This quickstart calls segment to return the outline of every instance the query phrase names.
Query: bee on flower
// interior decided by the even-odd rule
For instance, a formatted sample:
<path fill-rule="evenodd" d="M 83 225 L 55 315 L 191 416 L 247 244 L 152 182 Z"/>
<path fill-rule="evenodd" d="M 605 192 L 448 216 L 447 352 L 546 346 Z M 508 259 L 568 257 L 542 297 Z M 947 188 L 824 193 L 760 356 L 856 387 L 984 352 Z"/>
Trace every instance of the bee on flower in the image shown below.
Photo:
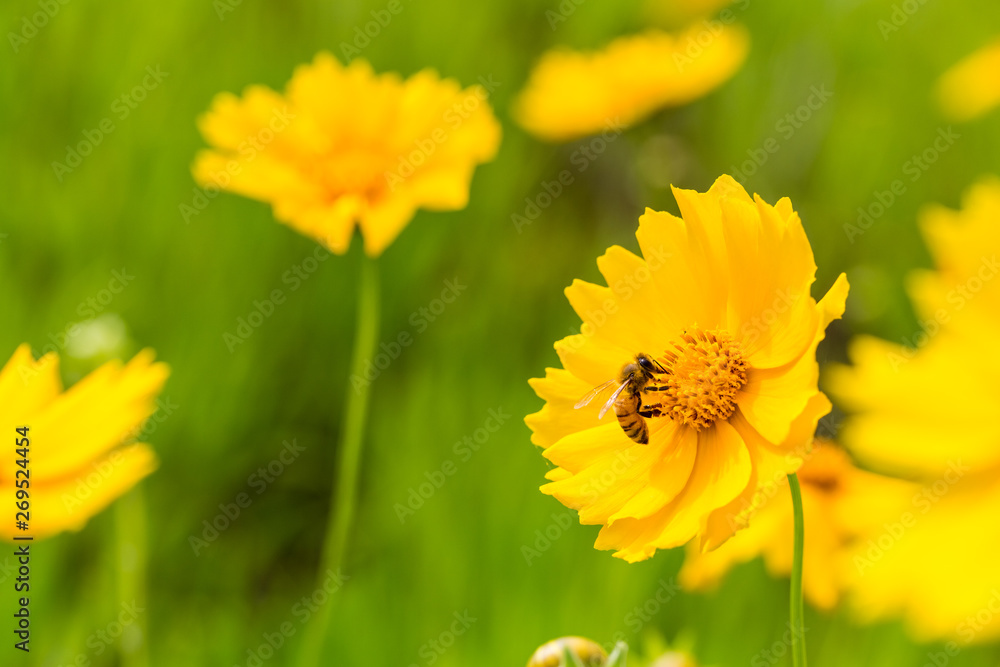
<path fill-rule="evenodd" d="M 616 550 L 615 556 L 633 562 L 649 558 L 656 550 L 680 546 L 699 535 L 701 548 L 716 549 L 746 524 L 753 495 L 777 476 L 796 472 L 812 441 L 818 420 L 830 411 L 831 404 L 819 389 L 816 350 L 830 322 L 842 315 L 849 286 L 842 274 L 818 302 L 809 294 L 817 266 L 800 220 L 787 197 L 772 205 L 748 195 L 734 179 L 724 175 L 705 193 L 674 189 L 682 217 L 646 210 L 636 235 L 644 256 L 664 254 L 669 258 L 654 269 L 641 257 L 614 245 L 597 262 L 608 286 L 636 285 L 627 291 L 576 280 L 565 292 L 583 323 L 581 331 L 554 344 L 563 368 L 552 368 L 530 384 L 546 405 L 526 418 L 534 442 L 553 465 L 541 490 L 579 513 L 580 523 L 602 525 L 595 547 Z M 649 382 L 628 384 L 629 405 L 615 406 L 615 419 L 596 403 L 582 405 L 581 398 L 613 378 L 622 378 L 641 353 L 650 359 Z M 632 406 L 646 429 L 630 430 Z"/>

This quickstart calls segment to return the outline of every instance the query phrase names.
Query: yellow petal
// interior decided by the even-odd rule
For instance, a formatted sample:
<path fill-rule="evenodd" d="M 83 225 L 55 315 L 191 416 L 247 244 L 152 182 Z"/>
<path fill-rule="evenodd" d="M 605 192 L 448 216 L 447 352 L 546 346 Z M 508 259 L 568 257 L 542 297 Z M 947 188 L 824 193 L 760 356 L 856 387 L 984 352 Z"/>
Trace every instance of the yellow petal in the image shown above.
<path fill-rule="evenodd" d="M 81 470 L 77 474 L 33 485 L 31 503 L 31 533 L 37 538 L 42 538 L 67 530 L 80 530 L 86 522 L 156 469 L 157 461 L 152 449 L 147 444 L 135 444 L 114 451 Z M 13 486 L 1 485 L 6 495 L 13 496 Z"/>
<path fill-rule="evenodd" d="M 1000 69 L 1000 40 L 995 40 L 965 58 L 944 73 L 937 83 L 936 93 L 938 102 L 946 116 L 956 121 L 969 121 L 983 115 L 1000 104 L 1000 82 L 995 75 Z"/>
<path fill-rule="evenodd" d="M 651 557 L 655 550 L 680 546 L 695 536 L 711 512 L 728 503 L 744 489 L 749 480 L 752 466 L 748 450 L 737 432 L 725 422 L 720 423 L 698 434 L 698 452 L 691 475 L 684 489 L 675 500 L 654 515 L 644 519 L 622 519 L 605 526 L 601 531 L 595 546 L 599 549 L 617 549 L 615 556 L 631 563 Z"/>

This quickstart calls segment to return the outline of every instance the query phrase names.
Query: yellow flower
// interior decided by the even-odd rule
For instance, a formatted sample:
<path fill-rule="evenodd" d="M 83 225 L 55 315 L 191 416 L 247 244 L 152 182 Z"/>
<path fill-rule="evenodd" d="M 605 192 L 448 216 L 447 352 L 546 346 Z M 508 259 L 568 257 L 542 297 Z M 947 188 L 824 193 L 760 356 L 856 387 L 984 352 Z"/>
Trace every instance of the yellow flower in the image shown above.
<path fill-rule="evenodd" d="M 35 361 L 28 344 L 20 346 L 0 372 L 0 430 L 13 444 L 16 428 L 28 427 L 29 447 L 28 458 L 30 517 L 28 534 L 38 539 L 67 530 L 79 530 L 88 520 L 154 470 L 157 464 L 155 455 L 148 444 L 127 444 L 127 440 L 138 432 L 143 422 L 155 411 L 154 400 L 169 374 L 166 364 L 153 362 L 153 352 L 145 349 L 124 366 L 118 361 L 107 362 L 65 392 L 60 381 L 58 356 L 52 352 Z M 0 462 L 0 496 L 14 499 L 16 481 L 24 478 L 12 447 Z M 11 533 L 7 529 L 3 533 L 9 540 Z"/>
<path fill-rule="evenodd" d="M 854 467 L 846 454 L 828 442 L 818 440 L 799 472 L 805 520 L 804 576 L 803 587 L 806 597 L 813 606 L 830 610 L 840 601 L 845 585 L 842 573 L 850 548 L 859 541 L 860 536 L 882 528 L 885 522 L 895 520 L 908 509 L 917 488 L 910 483 L 867 472 Z M 769 573 L 777 577 L 787 577 L 791 571 L 793 555 L 793 519 L 791 498 L 786 478 L 779 478 L 768 488 L 763 489 L 754 503 L 757 508 L 748 527 L 716 550 L 702 553 L 689 543 L 686 559 L 680 574 L 680 582 L 687 590 L 702 590 L 714 587 L 733 566 L 761 556 Z"/>
<path fill-rule="evenodd" d="M 271 203 L 276 219 L 327 245 L 332 252 L 345 253 L 356 223 L 360 226 L 367 255 L 378 256 L 396 237 L 419 209 L 456 210 L 466 206 L 474 167 L 493 158 L 499 146 L 500 128 L 487 101 L 488 91 L 478 84 L 463 90 L 455 80 L 439 78 L 431 69 L 422 71 L 404 81 L 394 73 L 375 75 L 367 61 L 355 59 L 346 68 L 327 53 L 320 53 L 312 64 L 298 67 L 283 96 L 263 86 L 250 86 L 241 98 L 225 92 L 215 98 L 211 110 L 198 120 L 201 132 L 214 149 L 200 153 L 192 170 L 203 188 L 220 188 Z"/>
<path fill-rule="evenodd" d="M 664 107 L 683 105 L 705 95 L 731 77 L 744 61 L 748 50 L 749 38 L 744 28 L 717 23 L 710 26 L 697 25 L 676 36 L 655 30 L 638 35 L 619 38 L 600 51 L 591 53 L 576 52 L 561 48 L 545 53 L 534 69 L 526 86 L 515 103 L 514 114 L 518 122 L 530 132 L 547 141 L 567 141 L 613 127 L 630 126 Z"/>
<path fill-rule="evenodd" d="M 537 649 L 530 658 L 527 667 L 573 667 L 573 665 L 564 665 L 564 659 L 567 652 L 579 660 L 580 664 L 584 667 L 602 667 L 609 656 L 601 646 L 591 640 L 575 636 L 567 636 L 548 642 Z"/>
<path fill-rule="evenodd" d="M 693 656 L 693 641 L 686 631 L 682 631 L 676 639 L 670 645 L 657 632 L 645 632 L 642 641 L 641 651 L 636 656 L 629 656 L 629 665 L 640 667 L 698 667 L 698 663 Z"/>
<path fill-rule="evenodd" d="M 849 572 L 857 611 L 864 618 L 873 619 L 902 614 L 919 639 L 950 638 L 967 644 L 1000 638 L 1000 571 L 995 567 L 1000 539 L 996 518 L 1000 510 L 1000 423 L 994 418 L 1000 401 L 1000 358 L 993 351 L 1000 333 L 1000 263 L 996 260 L 1000 245 L 1000 179 L 985 179 L 970 190 L 959 212 L 936 207 L 924 211 L 920 221 L 938 270 L 916 272 L 909 285 L 921 324 L 910 348 L 869 337 L 855 338 L 849 350 L 854 366 L 832 368 L 829 389 L 852 413 L 843 430 L 843 440 L 865 463 L 919 479 L 923 484 L 901 529 L 883 528 L 855 553 Z"/>
<path fill-rule="evenodd" d="M 936 93 L 939 104 L 946 116 L 955 121 L 969 121 L 981 116 L 1000 105 L 1000 58 L 1000 39 L 997 39 L 966 57 L 943 74 L 937 84 Z"/>
<path fill-rule="evenodd" d="M 567 337 L 554 345 L 564 368 L 546 370 L 546 377 L 530 383 L 547 405 L 526 419 L 536 443 L 555 466 L 542 490 L 579 512 L 581 523 L 602 525 L 595 547 L 617 550 L 616 556 L 631 562 L 649 558 L 656 550 L 679 546 L 700 534 L 703 548 L 716 548 L 744 525 L 755 493 L 776 478 L 796 470 L 813 437 L 817 421 L 831 409 L 828 399 L 817 389 L 818 369 L 814 354 L 828 324 L 842 314 L 849 285 L 842 274 L 819 304 L 809 295 L 816 267 L 802 224 L 787 197 L 772 206 L 757 197 L 752 200 L 734 179 L 723 175 L 706 194 L 674 189 L 682 218 L 649 210 L 641 217 L 637 236 L 643 259 L 616 245 L 597 261 L 608 288 L 576 280 L 565 292 L 583 324 L 580 334 Z M 574 409 L 589 390 L 615 378 L 628 381 L 613 410 L 598 418 L 606 393 L 584 408 Z M 624 367 L 646 354 L 649 384 L 639 392 L 640 366 Z M 648 444 L 641 444 L 643 423 L 648 433 Z M 642 421 L 633 412 L 640 402 Z"/>

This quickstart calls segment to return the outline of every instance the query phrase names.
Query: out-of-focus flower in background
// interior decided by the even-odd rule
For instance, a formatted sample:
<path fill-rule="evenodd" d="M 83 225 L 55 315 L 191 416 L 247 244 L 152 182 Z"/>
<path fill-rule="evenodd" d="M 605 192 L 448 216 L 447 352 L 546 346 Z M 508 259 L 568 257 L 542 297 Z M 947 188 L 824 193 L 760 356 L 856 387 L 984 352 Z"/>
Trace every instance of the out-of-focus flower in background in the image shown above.
<path fill-rule="evenodd" d="M 345 253 L 356 225 L 360 227 L 367 255 L 378 256 L 412 219 L 418 209 L 455 210 L 466 207 L 474 167 L 495 157 L 502 133 L 488 101 L 490 81 L 463 89 L 457 82 L 426 69 L 405 80 L 395 73 L 375 74 L 369 64 L 359 57 L 345 67 L 327 53 L 318 54 L 313 63 L 298 67 L 283 95 L 262 86 L 250 86 L 241 98 L 229 93 L 219 93 L 208 112 L 199 119 L 199 128 L 212 149 L 199 153 L 192 170 L 202 187 L 216 187 L 270 203 L 276 219 L 327 245 L 332 252 Z"/>
<path fill-rule="evenodd" d="M 968 121 L 980 117 L 1000 105 L 1000 44 L 1000 37 L 964 58 L 945 72 L 938 81 L 936 94 L 939 105 L 946 116 L 955 121 Z"/>
<path fill-rule="evenodd" d="M 585 638 L 574 636 L 568 636 L 553 640 L 539 647 L 532 655 L 528 662 L 526 667 L 624 667 L 627 652 L 624 643 L 616 647 L 611 656 L 597 643 Z"/>
<path fill-rule="evenodd" d="M 855 607 L 863 619 L 878 619 L 903 614 L 918 639 L 951 638 L 964 644 L 1000 638 L 1000 576 L 995 557 L 1000 548 L 1000 422 L 995 418 L 1000 401 L 1000 355 L 996 355 L 996 342 L 1000 336 L 1000 181 L 990 177 L 970 189 L 959 212 L 936 206 L 923 211 L 920 222 L 938 270 L 915 272 L 908 286 L 921 324 L 914 349 L 865 336 L 854 339 L 849 351 L 853 366 L 832 368 L 829 386 L 832 394 L 852 413 L 842 432 L 843 442 L 863 461 L 882 470 L 916 478 L 921 484 L 907 515 L 873 534 L 869 543 L 859 545 L 848 569 Z"/>
<path fill-rule="evenodd" d="M 565 292 L 583 324 L 580 332 L 555 344 L 563 368 L 546 370 L 546 377 L 530 381 L 546 405 L 525 420 L 533 432 L 532 440 L 555 466 L 541 490 L 578 512 L 581 523 L 603 525 L 595 547 L 618 550 L 615 556 L 632 562 L 651 557 L 655 550 L 681 546 L 699 534 L 703 548 L 717 548 L 748 520 L 756 493 L 798 469 L 812 442 L 818 420 L 830 411 L 830 402 L 818 388 L 816 349 L 829 323 L 842 315 L 849 285 L 842 274 L 818 304 L 809 293 L 816 271 L 812 250 L 798 216 L 787 197 L 773 206 L 748 195 L 732 177 L 722 176 L 707 193 L 674 189 L 682 217 L 646 210 L 636 234 L 643 258 L 614 245 L 597 262 L 609 288 L 577 280 Z M 620 374 L 641 353 L 649 354 L 667 372 L 654 374 L 648 388 L 641 392 L 642 415 L 648 418 L 648 445 L 630 438 L 611 410 L 599 419 L 600 400 L 583 409 L 576 409 L 582 395 Z"/>
<path fill-rule="evenodd" d="M 884 523 L 895 520 L 910 507 L 910 502 L 918 488 L 911 483 L 861 470 L 854 466 L 845 452 L 828 441 L 817 440 L 797 474 L 800 480 L 806 527 L 804 554 L 804 594 L 811 604 L 822 609 L 831 609 L 837 605 L 844 591 L 843 564 L 851 546 L 863 535 L 882 528 Z M 769 573 L 776 577 L 787 577 L 791 573 L 793 554 L 793 521 L 791 497 L 786 479 L 780 479 L 753 499 L 757 508 L 747 527 L 715 551 L 701 552 L 694 543 L 688 545 L 686 560 L 679 576 L 681 585 L 688 590 L 703 590 L 715 587 L 733 566 L 761 556 Z"/>
<path fill-rule="evenodd" d="M 154 353 L 147 348 L 126 364 L 116 361 L 108 361 L 64 392 L 60 377 L 58 356 L 52 352 L 36 360 L 27 344 L 19 346 L 0 373 L 0 430 L 13 436 L 16 428 L 28 427 L 30 484 L 30 534 L 39 539 L 67 530 L 78 530 L 91 518 L 153 471 L 158 463 L 149 444 L 128 442 L 155 410 L 154 402 L 169 374 L 166 364 L 153 361 Z M 18 467 L 12 452 L 0 464 L 0 487 L 3 497 L 13 498 Z"/>
<path fill-rule="evenodd" d="M 674 640 L 669 643 L 657 632 L 651 631 L 644 633 L 640 648 L 629 656 L 629 666 L 634 667 L 699 667 L 693 655 L 694 642 L 692 634 L 687 630 L 682 630 Z"/>
<path fill-rule="evenodd" d="M 695 25 L 676 35 L 654 29 L 638 35 L 621 37 L 597 52 L 579 52 L 560 47 L 543 54 L 515 103 L 514 117 L 525 129 L 542 139 L 555 142 L 570 140 L 612 128 L 632 126 L 662 108 L 686 104 L 709 93 L 731 77 L 744 62 L 749 48 L 749 35 L 742 27 L 715 22 L 709 25 Z"/>

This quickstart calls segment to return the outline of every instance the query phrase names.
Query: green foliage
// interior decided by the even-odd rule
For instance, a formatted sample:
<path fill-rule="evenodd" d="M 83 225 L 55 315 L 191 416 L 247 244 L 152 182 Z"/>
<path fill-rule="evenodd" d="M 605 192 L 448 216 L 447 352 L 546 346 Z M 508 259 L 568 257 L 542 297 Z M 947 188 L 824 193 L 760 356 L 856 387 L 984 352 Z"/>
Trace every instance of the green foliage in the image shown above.
<path fill-rule="evenodd" d="M 703 665 L 789 664 L 789 656 L 764 658 L 788 623 L 787 582 L 770 580 L 758 562 L 738 568 L 713 595 L 678 595 L 651 616 L 642 610 L 650 595 L 680 568 L 680 552 L 631 566 L 591 548 L 598 528 L 565 521 L 568 510 L 537 491 L 547 467 L 520 418 L 541 406 L 525 381 L 558 363 L 551 344 L 579 326 L 561 291 L 574 277 L 599 280 L 594 259 L 613 243 L 635 250 L 635 222 L 645 206 L 676 211 L 667 183 L 704 191 L 720 173 L 741 169 L 748 187 L 770 201 L 790 195 L 815 245 L 819 294 L 845 269 L 854 285 L 847 315 L 829 334 L 820 359 L 843 359 L 848 335 L 868 331 L 901 342 L 920 330 L 902 288 L 905 272 L 928 262 L 914 219 L 928 201 L 954 206 L 976 176 L 1000 170 L 1000 113 L 956 129 L 961 138 L 914 182 L 903 165 L 930 145 L 944 123 L 932 104 L 930 89 L 943 69 L 993 35 L 1000 9 L 992 0 L 928 3 L 885 39 L 878 24 L 892 16 L 894 1 L 746 2 L 737 13 L 754 37 L 750 59 L 733 80 L 705 99 L 628 130 L 520 234 L 510 219 L 566 167 L 577 147 L 538 144 L 509 121 L 508 108 L 537 54 L 551 45 L 595 46 L 641 25 L 638 3 L 584 2 L 553 32 L 545 16 L 555 1 L 402 0 L 405 9 L 360 51 L 379 69 L 413 73 L 428 65 L 467 84 L 490 74 L 501 83 L 492 100 L 506 132 L 498 159 L 477 171 L 466 211 L 419 214 L 382 258 L 382 342 L 409 331 L 415 339 L 375 380 L 359 505 L 329 648 L 342 665 L 517 665 L 552 637 L 573 634 L 632 642 L 641 631 L 692 632 Z M 153 666 L 248 665 L 288 622 L 293 629 L 265 665 L 292 665 L 322 543 L 352 342 L 360 239 L 347 256 L 328 259 L 294 290 L 287 274 L 312 254 L 315 243 L 274 222 L 268 206 L 224 193 L 186 221 L 180 210 L 197 196 L 188 168 L 202 143 L 194 121 L 216 94 L 260 82 L 281 89 L 295 66 L 327 48 L 337 56 L 386 2 L 184 1 L 163 3 L 8 0 L 0 9 L 7 43 L 43 5 L 58 8 L 33 37 L 4 47 L 0 77 L 0 179 L 5 185 L 0 221 L 0 357 L 27 340 L 37 353 L 58 341 L 122 267 L 136 278 L 103 309 L 126 323 L 131 350 L 151 345 L 174 371 L 164 393 L 178 408 L 149 435 L 162 463 L 142 488 L 148 510 L 149 588 L 144 619 Z M 114 512 L 104 512 L 79 532 L 34 545 L 33 647 L 24 665 L 118 665 L 117 646 L 96 640 L 121 611 Z M 841 613 L 830 616 L 805 609 L 811 666 L 923 664 L 930 648 L 911 643 L 898 623 L 861 627 Z M 844 229 L 896 179 L 905 179 L 906 190 L 864 234 L 850 240 Z M 288 300 L 230 352 L 224 338 L 276 288 Z M 190 543 L 243 491 L 254 501 L 196 556 Z M 258 476 L 292 439 L 306 449 L 258 494 Z M 433 322 L 418 315 L 456 277 L 469 288 Z M 823 85 L 834 95 L 792 132 L 781 122 Z M 102 139 L 71 173 L 52 168 L 75 145 L 99 131 Z M 996 648 L 967 648 L 949 664 L 961 667 L 997 664 Z M 14 597 L 0 558 L 0 629 L 6 634 Z M 134 106 L 122 101 L 157 66 L 167 75 Z M 484 443 L 474 440 L 492 409 L 511 416 Z M 741 167 L 771 136 L 781 147 L 755 170 Z M 0 663 L 23 659 L 4 644 Z M 67 380 L 88 370 L 70 359 Z M 455 470 L 435 485 L 447 461 Z"/>

